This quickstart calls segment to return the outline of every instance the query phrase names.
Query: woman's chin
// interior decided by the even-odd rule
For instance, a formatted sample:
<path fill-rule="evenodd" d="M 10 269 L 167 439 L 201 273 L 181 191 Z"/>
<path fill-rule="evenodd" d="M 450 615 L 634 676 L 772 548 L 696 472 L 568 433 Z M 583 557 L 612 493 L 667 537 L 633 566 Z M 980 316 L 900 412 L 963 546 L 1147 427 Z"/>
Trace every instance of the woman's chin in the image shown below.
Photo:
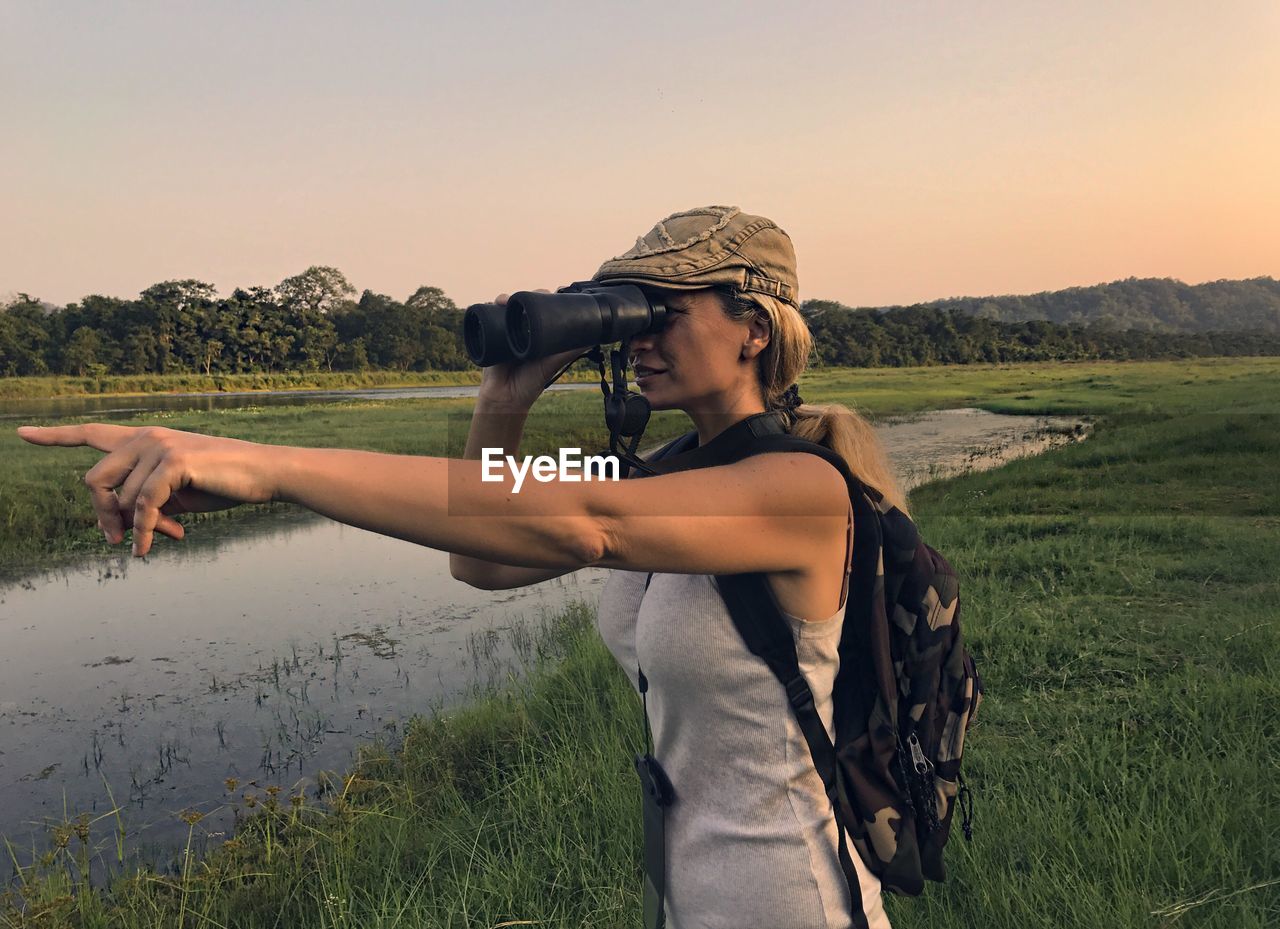
<path fill-rule="evenodd" d="M 647 401 L 651 410 L 654 411 L 665 410 L 674 408 L 671 402 L 663 398 L 663 392 L 660 390 L 647 390 L 641 386 L 640 391 L 641 396 Z"/>

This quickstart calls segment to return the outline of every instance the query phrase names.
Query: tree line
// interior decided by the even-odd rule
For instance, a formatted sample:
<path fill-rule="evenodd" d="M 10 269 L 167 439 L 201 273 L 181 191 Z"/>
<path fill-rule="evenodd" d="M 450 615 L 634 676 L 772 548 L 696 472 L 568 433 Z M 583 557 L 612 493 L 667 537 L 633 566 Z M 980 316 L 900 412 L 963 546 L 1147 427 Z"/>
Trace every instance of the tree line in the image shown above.
<path fill-rule="evenodd" d="M 1006 322 L 970 315 L 962 310 L 920 306 L 889 310 L 853 309 L 832 301 L 809 300 L 801 308 L 813 335 L 815 362 L 822 365 L 868 367 L 1068 360 L 1147 360 L 1205 356 L 1280 355 L 1280 333 L 1253 331 L 1226 331 L 1171 333 L 1139 329 L 1121 330 L 1107 324 L 1059 324 L 1043 320 Z"/>
<path fill-rule="evenodd" d="M 438 287 L 422 286 L 402 302 L 366 289 L 357 301 L 354 288 L 337 269 L 316 266 L 273 287 L 238 288 L 227 298 L 220 298 L 212 285 L 194 280 L 172 281 L 151 285 L 134 300 L 94 295 L 59 309 L 22 295 L 0 314 L 0 375 L 190 373 L 207 374 L 384 369 L 403 370 L 458 370 L 469 364 L 459 338 L 463 313 Z"/>
<path fill-rule="evenodd" d="M 1042 320 L 1065 324 L 1096 324 L 1121 330 L 1138 329 L 1168 332 L 1201 332 L 1239 330 L 1280 333 L 1280 282 L 1268 276 L 1242 280 L 1221 280 L 1192 286 L 1169 278 L 1147 279 L 1130 278 L 1115 282 L 1027 295 L 949 298 L 915 305 L 922 308 L 954 310 L 961 313 L 1006 322 Z M 905 307 L 876 307 L 882 311 L 898 311 Z"/>
<path fill-rule="evenodd" d="M 238 288 L 227 299 L 218 296 L 213 286 L 193 279 L 153 284 L 132 301 L 97 295 L 57 308 L 23 295 L 0 311 L 0 376 L 198 373 L 208 374 L 313 371 L 403 370 L 462 370 L 471 367 L 461 339 L 463 311 L 438 288 L 424 285 L 402 301 L 366 289 L 356 300 L 354 288 L 337 269 L 316 266 L 273 287 Z M 1175 358 L 1208 355 L 1280 355 L 1280 329 L 1224 327 L 1214 331 L 1168 332 L 1145 327 L 1122 328 L 1110 317 L 1059 324 L 1045 319 L 1000 320 L 956 300 L 898 308 L 852 308 L 833 301 L 809 299 L 801 307 L 814 336 L 814 362 L 819 365 L 866 367 L 1058 360 Z"/>

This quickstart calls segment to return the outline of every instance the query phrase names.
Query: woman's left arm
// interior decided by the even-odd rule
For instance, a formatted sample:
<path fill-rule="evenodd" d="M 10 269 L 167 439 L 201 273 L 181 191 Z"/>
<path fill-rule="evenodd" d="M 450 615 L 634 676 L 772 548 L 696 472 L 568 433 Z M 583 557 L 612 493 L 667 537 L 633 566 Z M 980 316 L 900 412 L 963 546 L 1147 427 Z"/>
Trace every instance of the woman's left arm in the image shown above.
<path fill-rule="evenodd" d="M 538 481 L 530 474 L 519 489 L 504 468 L 501 480 L 487 480 L 484 461 L 396 455 L 354 450 L 273 446 L 154 427 L 95 424 L 21 428 L 20 437 L 39 445 L 90 446 L 108 453 L 85 477 L 98 518 L 111 539 L 133 525 L 135 555 L 146 555 L 164 515 L 252 502 L 289 501 L 353 526 L 438 549 L 528 567 L 573 569 L 592 565 L 680 573 L 721 573 L 801 569 L 844 531 L 848 497 L 838 471 L 811 455 L 767 454 L 731 465 L 629 481 Z"/>

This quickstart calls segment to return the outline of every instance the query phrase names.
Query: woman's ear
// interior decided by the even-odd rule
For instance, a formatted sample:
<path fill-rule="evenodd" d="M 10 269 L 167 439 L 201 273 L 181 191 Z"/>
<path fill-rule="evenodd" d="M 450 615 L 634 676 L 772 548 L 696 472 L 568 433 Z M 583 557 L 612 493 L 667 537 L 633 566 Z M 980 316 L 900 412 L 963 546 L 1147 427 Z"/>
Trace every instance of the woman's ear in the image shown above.
<path fill-rule="evenodd" d="M 770 341 L 770 327 L 767 317 L 757 313 L 748 323 L 748 333 L 741 352 L 741 359 L 749 360 L 754 358 L 767 347 Z"/>

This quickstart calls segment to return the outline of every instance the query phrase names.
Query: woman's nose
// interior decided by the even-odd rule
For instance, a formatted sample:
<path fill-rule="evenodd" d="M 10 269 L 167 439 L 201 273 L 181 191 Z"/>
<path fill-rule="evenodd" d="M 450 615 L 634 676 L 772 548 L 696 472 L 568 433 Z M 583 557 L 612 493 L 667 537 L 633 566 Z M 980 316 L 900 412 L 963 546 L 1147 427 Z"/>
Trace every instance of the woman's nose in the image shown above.
<path fill-rule="evenodd" d="M 657 333 L 651 332 L 647 332 L 632 336 L 628 341 L 630 352 L 632 356 L 640 352 L 650 350 L 654 347 L 657 337 Z"/>

